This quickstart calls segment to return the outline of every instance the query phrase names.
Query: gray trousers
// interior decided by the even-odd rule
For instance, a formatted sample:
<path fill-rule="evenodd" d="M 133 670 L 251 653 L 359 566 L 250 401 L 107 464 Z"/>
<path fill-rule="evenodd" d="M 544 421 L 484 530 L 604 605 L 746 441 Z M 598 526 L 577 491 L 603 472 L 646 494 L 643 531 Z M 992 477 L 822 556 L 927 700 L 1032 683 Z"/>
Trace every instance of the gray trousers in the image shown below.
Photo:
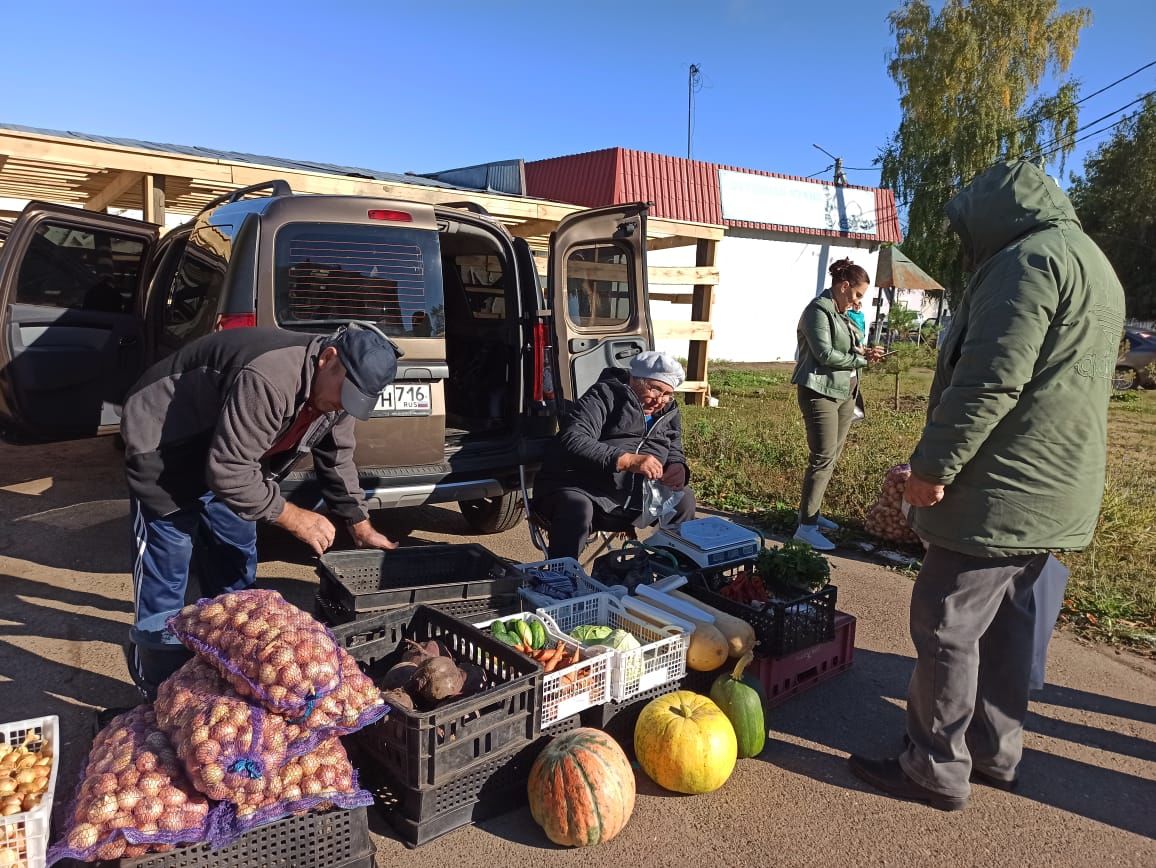
<path fill-rule="evenodd" d="M 962 554 L 932 545 L 927 552 L 912 592 L 910 628 L 918 659 L 909 686 L 907 706 L 908 749 L 899 757 L 904 771 L 920 785 L 947 796 L 966 797 L 970 793 L 969 776 L 973 768 L 1004 781 L 1014 779 L 1022 753 L 1023 722 L 1027 712 L 1035 614 L 1033 587 L 1047 560 L 1047 554 L 1006 557 L 981 557 Z"/>
<path fill-rule="evenodd" d="M 798 400 L 803 418 L 810 455 L 803 483 L 798 522 L 803 525 L 817 525 L 823 498 L 854 417 L 855 396 L 841 400 L 827 397 L 804 387 L 798 386 Z"/>

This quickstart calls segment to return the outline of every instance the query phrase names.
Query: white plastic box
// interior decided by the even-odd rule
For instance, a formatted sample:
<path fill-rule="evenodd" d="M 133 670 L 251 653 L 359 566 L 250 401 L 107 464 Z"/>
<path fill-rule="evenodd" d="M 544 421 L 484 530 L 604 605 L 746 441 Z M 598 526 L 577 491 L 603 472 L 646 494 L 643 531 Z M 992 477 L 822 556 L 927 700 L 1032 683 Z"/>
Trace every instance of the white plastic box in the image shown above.
<path fill-rule="evenodd" d="M 0 864 L 17 868 L 44 868 L 50 833 L 50 825 L 59 764 L 60 738 L 58 716 L 49 716 L 0 725 L 0 735 L 4 743 L 14 747 L 25 745 L 35 753 L 49 750 L 53 757 L 47 790 L 42 796 L 39 806 L 30 811 L 0 817 Z"/>
<path fill-rule="evenodd" d="M 576 598 L 539 609 L 538 614 L 553 622 L 553 629 L 564 635 L 582 625 L 597 625 L 626 630 L 639 641 L 641 648 L 627 651 L 614 651 L 611 669 L 611 699 L 619 702 L 628 701 L 643 692 L 683 678 L 686 673 L 686 664 L 691 628 L 673 616 L 658 615 L 667 623 L 660 625 L 641 616 L 639 607 L 629 598 L 621 598 L 605 592 Z"/>
<path fill-rule="evenodd" d="M 542 729 L 589 708 L 604 704 L 610 700 L 612 652 L 585 654 L 578 663 L 544 674 L 540 709 Z M 523 612 L 507 617 L 479 622 L 472 625 L 485 631 L 496 619 L 506 623 L 512 619 L 541 622 L 545 629 L 550 646 L 561 640 L 569 652 L 582 647 L 581 643 L 560 632 L 551 620 L 529 612 Z"/>
<path fill-rule="evenodd" d="M 575 589 L 572 596 L 581 596 L 597 593 L 610 593 L 616 596 L 625 596 L 626 588 L 618 586 L 609 587 L 590 577 L 575 558 L 558 558 L 544 561 L 512 565 L 513 569 L 526 575 L 528 580 L 532 580 L 533 572 L 554 574 L 570 581 Z M 531 588 L 523 588 L 520 592 L 521 596 L 536 607 L 549 606 L 560 601 L 555 598 Z"/>

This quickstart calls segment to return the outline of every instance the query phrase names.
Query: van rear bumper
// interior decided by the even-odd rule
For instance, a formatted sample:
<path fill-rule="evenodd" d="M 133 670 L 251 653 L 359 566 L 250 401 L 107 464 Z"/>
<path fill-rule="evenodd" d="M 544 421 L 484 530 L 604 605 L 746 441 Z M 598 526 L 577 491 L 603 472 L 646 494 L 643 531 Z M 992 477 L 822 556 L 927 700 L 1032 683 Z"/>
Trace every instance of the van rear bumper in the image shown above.
<path fill-rule="evenodd" d="M 435 473 L 400 475 L 380 475 L 369 469 L 359 472 L 367 507 L 371 509 L 386 509 L 412 507 L 430 504 L 500 497 L 519 488 L 519 469 L 515 466 L 500 474 L 463 479 Z M 316 480 L 312 473 L 295 473 L 281 483 L 282 492 L 289 501 L 313 509 L 322 503 Z M 532 479 L 537 469 L 537 465 L 526 468 L 528 481 Z"/>

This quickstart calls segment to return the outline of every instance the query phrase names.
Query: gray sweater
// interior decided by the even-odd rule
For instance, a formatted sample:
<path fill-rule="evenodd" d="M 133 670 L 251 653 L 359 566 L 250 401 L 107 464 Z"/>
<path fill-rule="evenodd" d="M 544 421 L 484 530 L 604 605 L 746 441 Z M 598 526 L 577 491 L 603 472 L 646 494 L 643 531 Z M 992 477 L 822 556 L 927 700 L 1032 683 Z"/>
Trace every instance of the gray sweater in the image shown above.
<path fill-rule="evenodd" d="M 126 445 L 126 470 L 130 491 L 150 513 L 160 517 L 193 505 L 209 490 L 244 519 L 274 521 L 286 505 L 277 483 L 303 455 L 311 452 L 323 496 L 334 515 L 355 523 L 365 518 L 364 497 L 353 461 L 354 419 L 343 413 L 322 414 L 306 431 L 297 449 L 266 458 L 267 451 L 290 426 L 309 396 L 323 337 L 272 329 L 252 328 L 224 331 L 201 338 L 151 367 L 131 390 L 125 401 L 121 429 Z"/>

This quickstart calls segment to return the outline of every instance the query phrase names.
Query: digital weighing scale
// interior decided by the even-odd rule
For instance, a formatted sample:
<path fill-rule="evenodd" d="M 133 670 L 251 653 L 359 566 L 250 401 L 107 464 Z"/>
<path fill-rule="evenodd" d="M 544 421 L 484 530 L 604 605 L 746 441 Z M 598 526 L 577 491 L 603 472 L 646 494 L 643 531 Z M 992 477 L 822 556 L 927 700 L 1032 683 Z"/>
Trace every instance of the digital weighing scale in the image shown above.
<path fill-rule="evenodd" d="M 659 547 L 672 549 L 695 563 L 701 568 L 722 566 L 755 558 L 763 546 L 763 538 L 757 532 L 717 517 L 708 517 L 684 522 L 676 528 L 660 528 L 646 540 L 647 547 Z"/>

